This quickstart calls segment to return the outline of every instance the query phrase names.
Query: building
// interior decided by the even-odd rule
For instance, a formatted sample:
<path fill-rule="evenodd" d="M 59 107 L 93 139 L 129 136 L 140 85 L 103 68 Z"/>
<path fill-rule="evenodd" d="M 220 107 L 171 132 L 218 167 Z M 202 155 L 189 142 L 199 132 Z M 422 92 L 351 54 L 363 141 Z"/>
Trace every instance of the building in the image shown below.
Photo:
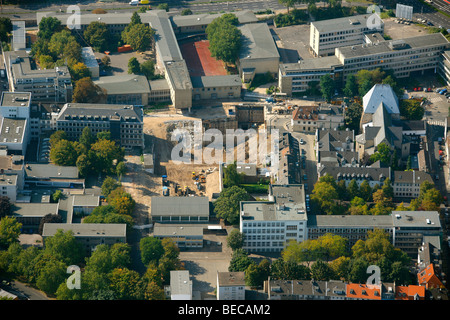
<path fill-rule="evenodd" d="M 37 69 L 34 62 L 29 55 L 27 51 L 24 50 L 12 51 L 3 52 L 3 59 L 9 83 L 10 92 L 31 92 L 33 101 L 50 102 L 67 102 L 71 101 L 72 93 L 73 89 L 69 70 L 67 66 L 56 67 L 53 69 Z"/>
<path fill-rule="evenodd" d="M 8 175 L 0 174 L 0 186 L 1 194 L 2 196 L 6 196 L 9 198 L 10 202 L 16 202 L 16 200 L 18 192 L 18 175 Z"/>
<path fill-rule="evenodd" d="M 245 300 L 245 272 L 221 272 L 217 271 L 217 300 Z"/>
<path fill-rule="evenodd" d="M 96 207 L 100 206 L 100 196 L 81 194 L 83 195 L 75 194 L 71 195 L 72 201 L 72 209 L 74 214 L 83 215 L 89 215 Z"/>
<path fill-rule="evenodd" d="M 11 179 L 16 182 L 17 190 L 23 190 L 24 188 L 25 175 L 24 164 L 24 157 L 19 155 L 0 155 L 0 172 L 4 179 L 8 179 L 11 175 Z M 14 198 L 16 196 L 11 196 Z"/>
<path fill-rule="evenodd" d="M 377 68 L 392 70 L 396 78 L 409 77 L 414 71 L 422 74 L 426 71 L 437 71 L 442 62 L 442 53 L 449 48 L 449 41 L 440 33 L 407 38 L 402 40 L 394 40 L 339 47 L 335 49 L 334 55 L 330 56 L 301 60 L 297 63 L 280 64 L 279 71 L 279 82 L 280 92 L 290 95 L 306 91 L 311 81 L 318 82 L 321 76 L 328 74 L 335 80 L 337 87 L 341 87 L 347 79 L 348 75 L 357 73 L 360 69 L 373 70 Z"/>
<path fill-rule="evenodd" d="M 328 56 L 326 57 L 299 60 L 298 63 L 287 63 L 279 65 L 278 85 L 281 93 L 285 93 L 290 96 L 293 94 L 298 94 L 311 88 L 311 86 L 318 83 L 321 77 L 328 74 L 335 80 L 336 84 L 342 84 L 342 80 L 343 66 L 340 60 L 335 56 Z"/>
<path fill-rule="evenodd" d="M 98 244 L 112 245 L 116 243 L 126 243 L 126 224 L 82 223 L 73 224 L 55 223 L 45 223 L 43 229 L 42 235 L 44 240 L 44 247 L 46 238 L 53 236 L 60 230 L 64 232 L 71 231 L 76 239 L 81 243 L 86 254 L 91 254 Z"/>
<path fill-rule="evenodd" d="M 279 160 L 278 171 L 274 174 L 276 174 L 275 181 L 279 184 L 287 185 L 290 184 L 297 184 L 301 183 L 301 178 L 300 171 L 298 166 L 300 155 L 299 141 L 293 137 L 291 133 L 287 132 L 283 132 L 280 138 L 279 147 Z"/>
<path fill-rule="evenodd" d="M 368 216 L 362 215 L 310 215 L 308 218 L 308 239 L 314 240 L 327 234 L 328 232 L 348 239 L 348 247 L 350 248 L 359 240 L 365 241 L 367 238 L 368 232 L 377 229 L 381 229 L 387 232 L 392 238 L 392 217 L 388 216 L 376 216 L 372 215 Z"/>
<path fill-rule="evenodd" d="M 7 118 L 21 118 L 28 119 L 30 118 L 31 102 L 31 92 L 11 92 L 3 91 L 0 104 L 0 113 L 2 117 Z"/>
<path fill-rule="evenodd" d="M 393 245 L 408 254 L 413 259 L 417 259 L 417 251 L 422 245 L 426 237 L 442 237 L 442 228 L 439 217 L 439 213 L 436 211 L 396 211 L 392 213 L 393 241 Z"/>
<path fill-rule="evenodd" d="M 212 14 L 207 13 L 205 14 L 184 15 L 179 15 L 171 16 L 170 18 L 175 34 L 186 34 L 205 33 L 207 27 L 214 19 L 218 18 L 224 14 L 220 13 Z M 237 17 L 240 24 L 256 23 L 258 20 L 253 11 L 249 10 L 242 10 L 233 12 Z"/>
<path fill-rule="evenodd" d="M 150 90 L 148 99 L 149 103 L 162 102 L 169 102 L 170 100 L 170 88 L 166 80 L 164 79 L 158 79 L 154 80 L 150 80 L 149 83 Z"/>
<path fill-rule="evenodd" d="M 342 281 L 337 281 L 333 280 L 327 281 L 305 280 L 275 280 L 270 278 L 265 283 L 265 291 L 268 295 L 268 300 L 347 300 L 346 291 L 346 283 Z"/>
<path fill-rule="evenodd" d="M 38 229 L 40 225 L 42 218 L 49 214 L 58 215 L 58 210 L 59 206 L 58 203 L 14 203 L 12 206 L 12 211 L 11 216 L 15 218 L 17 222 L 22 223 L 22 233 L 38 233 Z"/>
<path fill-rule="evenodd" d="M 152 197 L 151 206 L 151 219 L 153 222 L 168 223 L 206 223 L 209 221 L 210 209 L 209 199 L 206 197 L 179 197 L 173 196 L 171 197 L 163 196 Z"/>
<path fill-rule="evenodd" d="M 1 146 L 7 149 L 8 154 L 22 155 L 26 156 L 26 151 L 30 137 L 29 126 L 29 120 L 22 118 L 1 118 L 0 137 L 0 146 Z"/>
<path fill-rule="evenodd" d="M 450 50 L 446 49 L 442 54 L 439 63 L 438 73 L 446 83 L 448 85 L 450 85 Z"/>
<path fill-rule="evenodd" d="M 178 246 L 176 247 L 186 249 L 193 248 L 203 248 L 203 226 L 194 225 L 166 224 L 159 223 L 155 223 L 153 232 L 153 236 L 160 239 L 168 238 L 172 240 Z"/>
<path fill-rule="evenodd" d="M 108 104 L 120 104 L 138 106 L 144 106 L 149 104 L 150 86 L 149 82 L 145 76 L 132 74 L 119 74 L 121 75 L 107 76 L 103 76 L 93 82 L 106 91 Z"/>
<path fill-rule="evenodd" d="M 127 150 L 140 149 L 144 149 L 143 118 L 143 113 L 142 108 L 130 105 L 112 104 L 93 104 L 71 103 L 64 105 L 57 119 L 57 129 L 65 131 L 70 139 L 78 139 L 85 127 L 89 127 L 94 135 L 102 131 L 109 131 L 111 134 L 111 139 L 116 141 Z"/>
<path fill-rule="evenodd" d="M 243 249 L 249 252 L 281 252 L 290 240 L 301 242 L 308 238 L 307 227 L 307 221 L 305 193 L 303 185 L 271 185 L 269 188 L 269 201 L 242 201 L 240 204 L 240 230 L 244 235 L 244 240 Z"/>
<path fill-rule="evenodd" d="M 420 187 L 422 183 L 426 181 L 435 184 L 430 174 L 420 171 L 414 170 L 412 171 L 394 171 L 393 174 L 392 185 L 394 193 L 394 198 L 411 198 L 415 199 L 419 197 L 420 193 Z"/>
<path fill-rule="evenodd" d="M 291 129 L 295 132 L 314 132 L 318 129 L 337 129 L 344 126 L 344 110 L 343 106 L 325 105 L 320 104 L 317 106 L 299 106 L 293 111 L 293 115 L 291 121 Z"/>
<path fill-rule="evenodd" d="M 427 289 L 442 288 L 446 287 L 443 284 L 441 280 L 437 275 L 435 271 L 434 265 L 431 263 L 423 270 L 417 274 L 418 282 L 419 285 L 422 286 Z"/>
<path fill-rule="evenodd" d="M 327 20 L 315 21 L 310 24 L 310 51 L 316 56 L 323 56 L 334 55 L 336 48 L 363 44 L 366 42 L 365 38 L 368 33 L 384 33 L 384 22 L 380 19 L 379 25 L 373 27 L 369 25 L 369 14 L 363 14 L 365 15 L 360 15 Z"/>
<path fill-rule="evenodd" d="M 81 57 L 82 61 L 86 66 L 90 72 L 91 74 L 91 79 L 98 79 L 100 75 L 100 70 L 98 62 L 96 58 L 93 50 L 92 47 L 82 47 L 81 52 Z"/>
<path fill-rule="evenodd" d="M 25 21 L 16 21 L 18 20 L 10 22 L 12 23 L 12 48 L 14 51 L 25 50 L 27 47 L 26 42 L 26 32 Z"/>
<path fill-rule="evenodd" d="M 171 270 L 170 273 L 170 285 L 169 289 L 170 293 L 170 300 L 192 300 L 193 295 L 192 288 L 192 280 L 190 280 L 190 275 L 188 270 Z"/>
<path fill-rule="evenodd" d="M 341 47 L 336 49 L 335 54 L 336 56 L 344 66 L 343 81 L 346 81 L 346 77 L 350 74 L 353 74 L 362 69 L 372 70 L 377 68 L 388 69 L 392 70 L 395 77 L 400 78 L 410 76 L 412 72 L 419 72 L 422 74 L 427 70 L 437 71 L 442 54 L 445 50 L 449 48 L 449 41 L 440 33 L 407 38 L 402 40 L 393 40 L 372 44 L 365 44 L 354 46 Z"/>
<path fill-rule="evenodd" d="M 242 47 L 239 56 L 238 63 L 239 73 L 243 82 L 251 82 L 256 74 L 261 74 L 270 73 L 274 75 L 277 74 L 280 60 L 280 56 L 269 28 L 266 23 L 250 23 L 238 27 L 242 34 Z"/>
<path fill-rule="evenodd" d="M 194 101 L 199 100 L 205 100 L 212 99 L 210 100 L 223 99 L 240 99 L 241 93 L 242 83 L 238 75 L 225 75 L 221 76 L 199 76 L 191 77 L 191 80 L 193 88 L 193 97 Z"/>
<path fill-rule="evenodd" d="M 356 180 L 359 186 L 365 179 L 372 188 L 377 184 L 380 186 L 382 186 L 387 178 L 391 179 L 392 175 L 391 171 L 391 167 L 381 167 L 376 165 L 379 161 L 371 166 L 362 167 L 340 166 L 342 167 L 328 166 L 323 166 L 318 169 L 319 178 L 327 174 L 331 175 L 338 182 L 344 180 L 347 187 L 352 180 Z"/>
<path fill-rule="evenodd" d="M 70 188 L 84 189 L 85 185 L 85 180 L 79 178 L 78 168 L 75 166 L 58 166 L 51 164 L 26 163 L 25 168 L 25 185 L 27 188 L 40 187 Z"/>
<path fill-rule="evenodd" d="M 359 155 L 354 146 L 355 136 L 353 130 L 337 130 L 325 129 L 324 128 L 316 130 L 316 142 L 315 147 L 318 172 L 323 167 L 327 166 L 336 167 L 359 167 Z"/>
<path fill-rule="evenodd" d="M 348 299 L 353 300 L 382 300 L 382 290 L 381 285 L 373 285 L 363 284 L 351 283 L 346 285 L 346 294 Z"/>

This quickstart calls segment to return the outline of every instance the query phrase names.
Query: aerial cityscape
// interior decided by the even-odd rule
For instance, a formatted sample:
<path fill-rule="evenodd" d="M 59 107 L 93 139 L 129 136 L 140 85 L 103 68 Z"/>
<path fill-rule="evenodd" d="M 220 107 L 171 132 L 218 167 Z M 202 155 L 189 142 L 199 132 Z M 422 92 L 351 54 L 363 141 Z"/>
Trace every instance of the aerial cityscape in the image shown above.
<path fill-rule="evenodd" d="M 152 0 L 2 0 L 0 12 L 0 300 L 73 300 L 205 301 L 201 308 L 186 304 L 169 312 L 209 317 L 228 315 L 270 315 L 270 301 L 290 300 L 325 301 L 404 300 L 448 300 L 450 168 L 450 0 L 326 0 L 215 0 Z M 207 306 L 211 300 L 234 302 L 219 311 Z"/>

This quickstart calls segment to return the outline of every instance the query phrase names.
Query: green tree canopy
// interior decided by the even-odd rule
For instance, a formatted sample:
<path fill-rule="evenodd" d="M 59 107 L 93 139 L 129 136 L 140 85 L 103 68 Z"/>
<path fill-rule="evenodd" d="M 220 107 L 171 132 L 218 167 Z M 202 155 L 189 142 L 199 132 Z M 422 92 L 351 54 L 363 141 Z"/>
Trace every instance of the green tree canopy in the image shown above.
<path fill-rule="evenodd" d="M 319 83 L 322 96 L 326 101 L 330 101 L 334 94 L 335 90 L 335 83 L 333 79 L 330 74 L 327 74 L 320 77 L 320 81 Z"/>
<path fill-rule="evenodd" d="M 232 186 L 232 187 L 224 189 L 220 194 L 218 198 L 214 203 L 214 211 L 217 217 L 223 219 L 229 223 L 234 224 L 239 222 L 239 205 L 241 201 L 247 201 L 249 198 L 249 194 L 243 189 L 237 186 Z"/>
<path fill-rule="evenodd" d="M 164 253 L 164 248 L 161 241 L 157 238 L 153 237 L 145 237 L 140 240 L 140 246 L 141 258 L 144 265 L 148 265 L 151 261 L 157 264 Z"/>
<path fill-rule="evenodd" d="M 55 17 L 43 17 L 40 22 L 38 28 L 39 26 L 39 32 L 38 30 L 37 36 L 42 39 L 49 40 L 50 40 L 53 34 L 60 32 L 63 28 L 59 19 Z"/>
<path fill-rule="evenodd" d="M 76 80 L 72 98 L 73 102 L 78 103 L 100 103 L 106 101 L 107 92 L 99 86 L 93 83 L 90 77 L 80 78 L 77 82 Z"/>
<path fill-rule="evenodd" d="M 77 159 L 77 153 L 74 147 L 72 142 L 67 140 L 61 140 L 55 144 L 57 145 L 51 147 L 50 154 L 50 159 L 54 164 L 62 166 L 75 166 Z"/>

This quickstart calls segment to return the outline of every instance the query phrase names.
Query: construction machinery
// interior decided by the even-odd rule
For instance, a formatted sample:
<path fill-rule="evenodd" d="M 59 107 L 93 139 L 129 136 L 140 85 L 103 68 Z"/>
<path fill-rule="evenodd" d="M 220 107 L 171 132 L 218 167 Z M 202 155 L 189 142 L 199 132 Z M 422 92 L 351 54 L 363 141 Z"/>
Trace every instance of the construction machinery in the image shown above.
<path fill-rule="evenodd" d="M 169 188 L 165 186 L 164 188 L 163 186 L 163 196 L 169 196 L 170 194 L 170 190 Z"/>
<path fill-rule="evenodd" d="M 169 186 L 169 182 L 167 178 L 167 175 L 163 175 L 162 178 L 162 185 L 165 186 Z"/>

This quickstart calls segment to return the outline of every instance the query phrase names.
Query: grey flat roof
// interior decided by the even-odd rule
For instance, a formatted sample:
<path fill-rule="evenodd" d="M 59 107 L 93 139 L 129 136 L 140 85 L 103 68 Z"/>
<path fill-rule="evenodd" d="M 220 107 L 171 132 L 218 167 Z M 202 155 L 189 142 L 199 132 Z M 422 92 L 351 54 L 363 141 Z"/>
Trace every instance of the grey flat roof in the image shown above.
<path fill-rule="evenodd" d="M 142 75 L 126 74 L 119 74 L 121 75 L 107 76 L 99 77 L 99 79 L 94 81 L 95 84 L 106 90 L 108 95 L 111 94 L 120 94 L 149 93 L 150 89 L 149 82 L 146 77 Z"/>
<path fill-rule="evenodd" d="M 195 197 L 158 196 L 160 197 L 152 197 L 151 202 L 151 211 L 152 215 L 163 216 L 204 216 L 209 217 L 209 200 L 207 197 L 193 196 Z"/>
<path fill-rule="evenodd" d="M 31 217 L 42 217 L 48 214 L 54 214 L 54 215 L 58 214 L 58 203 L 14 203 L 12 206 L 12 216 Z"/>
<path fill-rule="evenodd" d="M 73 195 L 72 197 L 73 201 L 72 205 L 75 206 L 99 206 L 100 204 L 100 196 L 88 195 Z"/>
<path fill-rule="evenodd" d="M 167 224 L 155 223 L 153 232 L 154 236 L 170 237 L 171 236 L 187 236 L 191 235 L 198 236 L 203 236 L 203 226 L 189 225 L 181 225 Z"/>
<path fill-rule="evenodd" d="M 279 59 L 280 56 L 269 28 L 266 23 L 251 23 L 253 24 L 248 24 L 238 27 L 242 34 L 242 46 L 241 51 L 239 55 L 239 60 L 252 59 L 264 59 L 266 58 Z"/>
<path fill-rule="evenodd" d="M 435 46 L 446 45 L 448 46 L 449 43 L 445 37 L 440 33 L 426 35 L 407 38 L 400 40 L 393 40 L 382 42 L 375 45 L 368 44 L 351 46 L 337 48 L 336 50 L 340 52 L 344 58 L 344 59 L 362 56 L 392 52 L 403 51 L 401 50 L 393 50 L 391 46 L 394 43 L 400 43 L 400 41 L 404 44 L 405 50 L 410 49 L 416 49 L 418 48 Z"/>
<path fill-rule="evenodd" d="M 55 235 L 57 231 L 61 229 L 65 232 L 71 230 L 74 234 L 75 237 L 126 237 L 126 224 L 122 224 L 84 223 L 71 224 L 57 223 L 45 223 L 43 230 L 43 237 L 46 237 Z"/>
<path fill-rule="evenodd" d="M 189 271 L 187 270 L 171 270 L 170 273 L 170 284 L 171 294 L 175 294 L 176 295 L 180 294 L 191 295 L 192 293 L 191 289 L 192 283 L 190 279 Z"/>
<path fill-rule="evenodd" d="M 32 69 L 29 54 L 24 50 L 19 50 L 17 51 L 8 51 L 4 52 L 7 67 L 12 69 L 16 79 L 29 78 L 42 78 L 46 77 L 65 78 L 69 81 L 71 79 L 69 71 L 67 66 L 63 66 L 50 69 Z"/>
<path fill-rule="evenodd" d="M 174 88 L 180 90 L 192 89 L 192 84 L 188 69 L 185 60 L 179 60 L 177 61 L 169 61 L 165 62 L 165 67 L 167 74 L 171 80 Z"/>
<path fill-rule="evenodd" d="M 280 69 L 283 73 L 291 71 L 297 71 L 320 70 L 328 70 L 336 66 L 342 66 L 342 64 L 337 57 L 333 55 L 334 56 L 329 56 L 316 58 L 312 58 L 301 60 L 297 63 L 280 64 Z"/>
<path fill-rule="evenodd" d="M 48 178 L 69 179 L 78 179 L 78 170 L 76 166 L 58 166 L 51 164 L 27 164 L 25 167 L 25 171 L 28 178 Z"/>
<path fill-rule="evenodd" d="M 22 143 L 24 138 L 25 130 L 27 121 L 26 119 L 12 118 L 3 118 L 2 123 L 0 135 L 0 143 Z"/>
<path fill-rule="evenodd" d="M 199 76 L 191 77 L 192 84 L 193 88 L 205 88 L 222 87 L 226 87 L 243 86 L 239 75 L 219 75 L 217 76 Z"/>
<path fill-rule="evenodd" d="M 205 13 L 207 14 L 198 14 L 181 16 L 181 15 L 172 16 L 171 19 L 174 27 L 182 27 L 202 25 L 206 25 L 211 23 L 215 19 L 223 15 L 224 13 L 211 14 Z M 252 10 L 243 10 L 235 12 L 230 12 L 238 18 L 240 24 L 250 23 L 257 22 L 258 20 Z"/>
<path fill-rule="evenodd" d="M 245 281 L 244 276 L 245 278 L 245 273 L 243 272 L 217 272 L 218 281 L 218 285 L 221 286 L 245 286 Z"/>
<path fill-rule="evenodd" d="M 168 84 L 166 79 L 158 79 L 156 80 L 151 80 L 148 82 L 151 91 L 162 90 L 169 90 L 170 88 Z"/>
<path fill-rule="evenodd" d="M 433 183 L 435 183 L 434 182 L 430 174 L 425 172 L 414 170 L 412 171 L 394 171 L 394 176 L 393 183 L 411 183 L 420 184 L 426 181 Z"/>
<path fill-rule="evenodd" d="M 429 227 L 440 228 L 441 226 L 439 215 L 438 211 L 395 211 L 391 216 L 393 226 L 398 227 L 420 227 L 418 228 Z M 428 219 L 430 223 L 427 222 Z"/>
<path fill-rule="evenodd" d="M 12 107 L 24 106 L 23 103 L 24 105 L 29 107 L 31 102 L 31 92 L 10 92 L 4 91 L 2 94 L 1 102 L 1 106 Z"/>
<path fill-rule="evenodd" d="M 6 175 L 2 174 L 0 176 L 0 185 L 17 185 L 18 175 L 16 174 L 10 174 Z"/>
<path fill-rule="evenodd" d="M 318 31 L 322 33 L 326 32 L 341 31 L 353 29 L 358 28 L 363 28 L 367 27 L 367 21 L 371 14 L 366 14 L 362 15 L 358 15 L 333 19 L 329 19 L 325 20 L 311 22 L 311 27 L 314 26 Z"/>
<path fill-rule="evenodd" d="M 264 201 L 242 201 L 240 204 L 243 220 L 248 221 L 252 220 L 259 221 L 290 221 L 307 220 L 306 210 L 303 202 L 303 207 L 298 207 L 295 205 L 291 206 L 289 202 L 282 203 L 280 202 L 277 203 Z"/>
<path fill-rule="evenodd" d="M 308 218 L 308 227 L 352 227 L 383 228 L 393 228 L 392 217 L 388 215 L 310 215 Z"/>
<path fill-rule="evenodd" d="M 26 47 L 26 36 L 25 21 L 12 21 L 12 34 L 13 38 L 12 41 L 13 49 L 16 50 L 25 49 Z"/>
<path fill-rule="evenodd" d="M 119 119 L 120 118 L 127 121 L 137 121 L 142 122 L 143 118 L 142 109 L 132 105 L 110 104 L 101 104 L 79 103 L 66 103 L 59 114 L 57 119 L 58 121 L 68 119 L 89 120 L 90 115 L 92 121 L 97 120 L 108 120 L 111 118 Z M 99 119 L 95 119 L 95 115 L 99 117 Z M 102 119 L 102 117 L 106 117 L 108 119 Z M 79 118 L 83 116 L 83 119 Z"/>

